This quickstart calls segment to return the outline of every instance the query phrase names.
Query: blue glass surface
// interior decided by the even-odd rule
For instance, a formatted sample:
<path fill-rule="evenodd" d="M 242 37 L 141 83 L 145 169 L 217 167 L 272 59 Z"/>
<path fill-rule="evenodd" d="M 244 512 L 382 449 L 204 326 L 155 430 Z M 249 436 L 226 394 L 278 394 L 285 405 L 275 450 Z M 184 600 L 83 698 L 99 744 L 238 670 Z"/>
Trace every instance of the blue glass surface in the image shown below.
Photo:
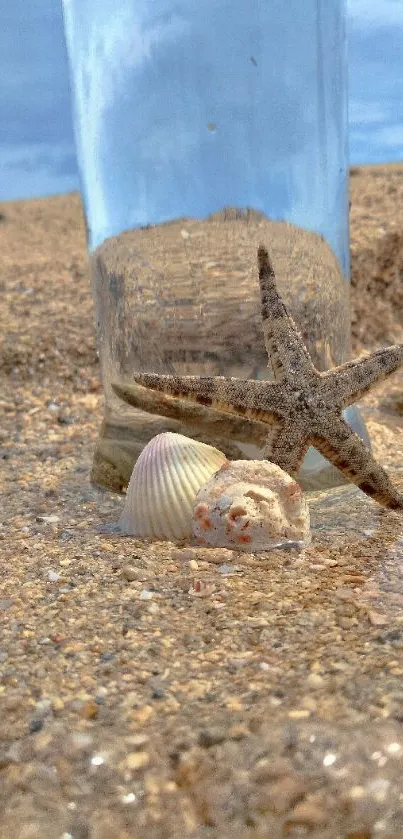
<path fill-rule="evenodd" d="M 61 3 L 50 0 L 15 0 L 2 3 L 0 35 L 0 160 L 0 199 L 9 199 L 43 195 L 77 189 L 79 185 L 72 125 L 66 51 L 64 40 Z M 399 0 L 348 0 L 350 132 L 350 159 L 352 163 L 394 161 L 403 159 L 403 123 L 402 114 L 403 88 L 403 2 Z M 102 8 L 106 0 L 98 0 L 98 8 Z M 110 32 L 111 44 L 115 35 Z"/>
<path fill-rule="evenodd" d="M 220 0 L 175 0 L 160 0 L 156 3 L 117 0 L 113 15 L 109 3 L 96 0 L 64 0 L 65 21 L 73 84 L 73 109 L 76 119 L 77 147 L 92 248 L 125 229 L 185 216 L 202 218 L 224 206 L 252 207 L 275 219 L 285 219 L 323 234 L 338 256 L 346 275 L 348 271 L 346 157 L 345 38 L 341 0 L 277 0 Z"/>

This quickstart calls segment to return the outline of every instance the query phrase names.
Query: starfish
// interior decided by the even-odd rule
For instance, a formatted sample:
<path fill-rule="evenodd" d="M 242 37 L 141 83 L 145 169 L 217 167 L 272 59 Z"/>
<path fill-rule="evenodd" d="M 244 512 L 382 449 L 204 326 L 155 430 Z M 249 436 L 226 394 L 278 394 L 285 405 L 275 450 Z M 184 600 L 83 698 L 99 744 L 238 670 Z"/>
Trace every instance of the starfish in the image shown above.
<path fill-rule="evenodd" d="M 393 485 L 384 469 L 375 461 L 369 449 L 345 421 L 342 415 L 343 409 L 360 398 L 379 382 L 403 365 L 403 344 L 381 349 L 367 356 L 347 362 L 328 371 L 320 372 L 314 366 L 302 338 L 277 289 L 275 275 L 267 249 L 260 245 L 258 252 L 258 261 L 262 319 L 265 345 L 274 373 L 274 380 L 246 380 L 224 377 L 163 375 L 150 373 L 136 373 L 133 378 L 135 382 L 144 387 L 180 399 L 190 400 L 202 406 L 210 406 L 227 415 L 232 414 L 254 422 L 267 424 L 267 436 L 263 456 L 293 475 L 297 473 L 308 447 L 312 445 L 365 493 L 386 507 L 393 509 L 403 509 L 403 497 Z"/>

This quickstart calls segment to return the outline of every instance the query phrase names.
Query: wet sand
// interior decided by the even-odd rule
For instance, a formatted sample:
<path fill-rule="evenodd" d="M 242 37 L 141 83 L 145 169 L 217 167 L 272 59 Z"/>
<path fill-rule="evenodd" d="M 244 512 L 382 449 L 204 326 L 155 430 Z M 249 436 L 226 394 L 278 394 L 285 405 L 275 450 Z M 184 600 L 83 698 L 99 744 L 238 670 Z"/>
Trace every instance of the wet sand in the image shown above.
<path fill-rule="evenodd" d="M 402 786 L 403 752 L 403 517 L 384 511 L 351 486 L 311 496 L 313 543 L 302 555 L 277 551 L 249 556 L 159 543 L 148 544 L 99 532 L 99 527 L 118 518 L 123 498 L 90 486 L 91 460 L 103 412 L 90 289 L 86 274 L 85 231 L 78 195 L 0 204 L 0 282 L 3 290 L 1 363 L 0 692 L 0 835 L 12 839 L 156 839 L 183 837 L 194 839 L 263 839 L 287 836 L 362 839 L 403 837 Z M 353 352 L 403 340 L 403 166 L 361 168 L 352 175 Z M 361 403 L 376 455 L 403 490 L 403 372 L 399 373 Z"/>

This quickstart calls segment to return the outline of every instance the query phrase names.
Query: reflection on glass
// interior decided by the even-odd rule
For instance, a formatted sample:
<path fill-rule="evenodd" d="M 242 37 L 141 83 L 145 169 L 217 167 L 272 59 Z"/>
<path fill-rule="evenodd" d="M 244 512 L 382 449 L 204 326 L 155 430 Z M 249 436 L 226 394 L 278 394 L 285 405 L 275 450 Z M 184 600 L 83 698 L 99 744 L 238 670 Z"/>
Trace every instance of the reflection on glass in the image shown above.
<path fill-rule="evenodd" d="M 105 419 L 94 464 L 93 480 L 118 488 L 126 483 L 134 461 L 145 442 L 158 431 L 172 427 L 220 446 L 231 456 L 260 456 L 260 448 L 227 439 L 224 426 L 213 439 L 199 429 L 138 413 L 116 400 L 110 382 L 129 380 L 133 370 L 270 377 L 262 339 L 256 271 L 256 248 L 260 241 L 269 246 L 281 289 L 320 370 L 346 360 L 350 353 L 346 103 L 344 7 L 342 0 L 254 0 L 248 4 L 243 0 L 153 0 L 64 0 L 65 27 L 70 61 L 77 145 L 88 230 L 106 405 Z M 317 453 L 310 452 L 304 466 L 320 483 L 340 480 Z M 348 419 L 364 434 L 356 409 L 350 409 Z"/>

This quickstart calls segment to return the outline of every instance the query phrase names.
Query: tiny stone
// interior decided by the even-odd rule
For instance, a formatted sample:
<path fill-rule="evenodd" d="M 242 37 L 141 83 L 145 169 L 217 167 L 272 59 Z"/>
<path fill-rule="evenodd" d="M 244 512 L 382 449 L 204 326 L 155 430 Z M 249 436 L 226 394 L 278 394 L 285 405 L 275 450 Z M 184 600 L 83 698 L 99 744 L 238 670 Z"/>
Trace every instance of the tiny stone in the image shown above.
<path fill-rule="evenodd" d="M 40 700 L 36 705 L 35 709 L 36 715 L 39 719 L 39 717 L 43 718 L 47 716 L 51 712 L 52 708 L 52 704 L 49 699 Z"/>
<path fill-rule="evenodd" d="M 132 752 L 127 755 L 125 762 L 126 765 L 129 770 L 136 771 L 148 765 L 149 761 L 149 756 L 147 752 L 143 751 L 141 752 Z"/>
<path fill-rule="evenodd" d="M 60 517 L 56 515 L 39 515 L 37 516 L 36 517 L 36 521 L 49 524 L 53 524 L 57 523 L 60 519 Z"/>
<path fill-rule="evenodd" d="M 194 559 L 195 554 L 195 550 L 190 548 L 188 549 L 182 549 L 178 550 L 175 554 L 175 559 L 181 562 L 189 562 L 193 559 Z"/>
<path fill-rule="evenodd" d="M 86 702 L 82 709 L 81 715 L 88 720 L 95 719 L 98 715 L 99 711 L 99 707 L 97 703 L 92 700 L 88 700 L 90 701 Z"/>
<path fill-rule="evenodd" d="M 104 662 L 108 662 L 114 659 L 115 658 L 115 654 L 112 652 L 104 652 L 102 655 L 102 661 Z"/>
<path fill-rule="evenodd" d="M 270 788 L 270 801 L 274 811 L 280 814 L 284 813 L 298 801 L 303 795 L 306 789 L 304 782 L 296 777 L 291 775 L 280 779 Z"/>
<path fill-rule="evenodd" d="M 0 750 L 0 771 L 8 766 L 12 761 L 11 756 L 10 758 L 8 754 L 2 747 Z"/>
<path fill-rule="evenodd" d="M 198 562 L 194 559 L 191 559 L 189 562 L 189 568 L 194 571 L 197 571 L 199 568 Z"/>
<path fill-rule="evenodd" d="M 245 726 L 239 725 L 234 725 L 230 727 L 228 732 L 228 736 L 231 740 L 238 741 L 243 739 L 249 735 L 249 731 Z"/>
<path fill-rule="evenodd" d="M 226 740 L 227 734 L 226 729 L 219 727 L 211 727 L 211 728 L 202 730 L 199 734 L 198 741 L 199 745 L 205 748 L 208 748 L 214 745 L 222 742 Z"/>
<path fill-rule="evenodd" d="M 78 731 L 74 732 L 71 739 L 73 748 L 80 751 L 83 750 L 88 750 L 93 743 L 93 739 L 91 735 L 85 732 Z"/>
<path fill-rule="evenodd" d="M 76 417 L 65 414 L 59 414 L 57 419 L 59 424 L 64 425 L 71 425 L 76 423 Z"/>
<path fill-rule="evenodd" d="M 320 806 L 314 803 L 310 803 L 309 801 L 301 801 L 293 810 L 290 817 L 288 817 L 285 826 L 285 828 L 293 826 L 298 826 L 305 827 L 309 830 L 313 830 L 318 827 L 326 823 L 327 819 L 325 810 Z"/>
<path fill-rule="evenodd" d="M 97 691 L 97 696 L 103 697 L 107 696 L 108 692 L 107 688 L 103 686 L 100 686 Z"/>
<path fill-rule="evenodd" d="M 138 579 L 138 569 L 133 566 L 129 565 L 125 565 L 122 570 L 122 575 L 129 583 Z"/>
<path fill-rule="evenodd" d="M 43 726 L 44 722 L 43 719 L 38 718 L 30 721 L 29 725 L 29 729 L 30 733 L 35 733 L 41 730 Z"/>
<path fill-rule="evenodd" d="M 295 720 L 304 719 L 308 718 L 310 715 L 310 711 L 306 709 L 296 709 L 288 712 L 288 717 Z"/>
<path fill-rule="evenodd" d="M 323 677 L 318 673 L 312 672 L 307 676 L 306 683 L 308 687 L 316 689 L 321 687 L 325 684 Z"/>
<path fill-rule="evenodd" d="M 157 699 L 162 699 L 165 697 L 165 693 L 163 689 L 161 688 L 156 688 L 153 690 L 152 697 L 152 698 Z"/>
<path fill-rule="evenodd" d="M 258 784 L 265 784 L 270 781 L 289 775 L 292 770 L 292 764 L 288 758 L 280 757 L 275 757 L 271 758 L 267 757 L 263 757 L 258 760 L 253 769 L 253 781 Z"/>
<path fill-rule="evenodd" d="M 234 576 L 240 570 L 239 568 L 234 566 L 227 563 L 223 563 L 217 567 L 217 571 L 224 576 Z"/>
<path fill-rule="evenodd" d="M 131 735 L 126 738 L 127 744 L 135 748 L 140 748 L 149 742 L 149 736 L 144 733 L 139 733 L 137 734 Z"/>
<path fill-rule="evenodd" d="M 383 626 L 387 625 L 388 621 L 386 615 L 377 612 L 373 610 L 368 610 L 368 617 L 371 625 L 376 626 Z"/>

